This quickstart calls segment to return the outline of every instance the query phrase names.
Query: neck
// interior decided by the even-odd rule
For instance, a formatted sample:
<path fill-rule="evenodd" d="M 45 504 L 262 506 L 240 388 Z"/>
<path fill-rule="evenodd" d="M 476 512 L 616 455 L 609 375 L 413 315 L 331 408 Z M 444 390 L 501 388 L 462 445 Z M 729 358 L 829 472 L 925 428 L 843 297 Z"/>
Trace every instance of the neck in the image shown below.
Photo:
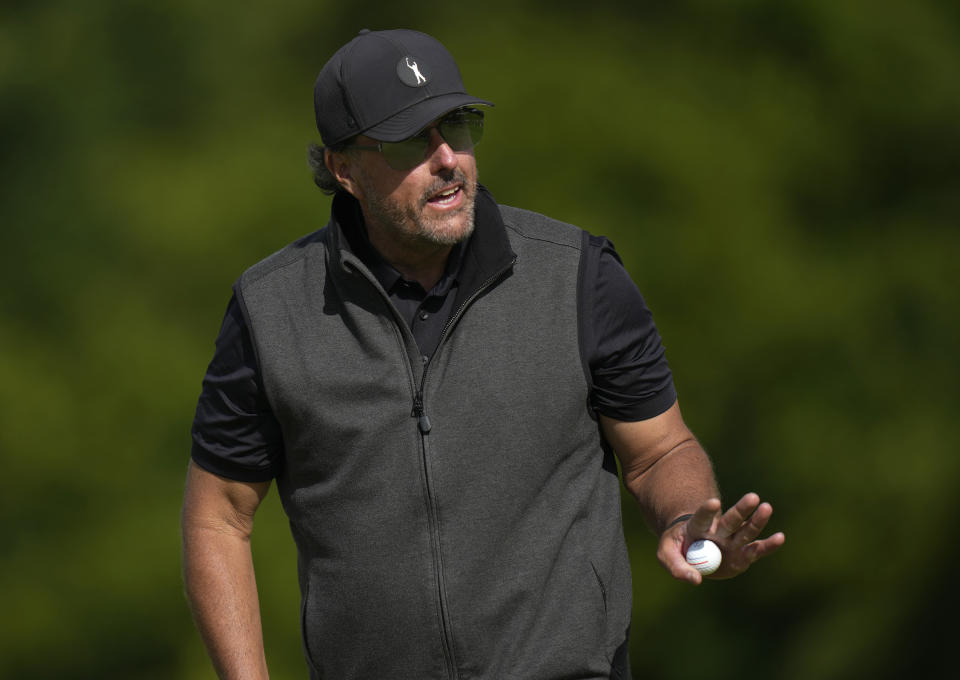
<path fill-rule="evenodd" d="M 419 283 L 425 291 L 430 291 L 443 276 L 452 246 L 432 243 L 419 239 L 410 242 L 400 241 L 385 234 L 368 223 L 368 236 L 371 243 L 383 259 L 398 271 L 405 279 Z"/>

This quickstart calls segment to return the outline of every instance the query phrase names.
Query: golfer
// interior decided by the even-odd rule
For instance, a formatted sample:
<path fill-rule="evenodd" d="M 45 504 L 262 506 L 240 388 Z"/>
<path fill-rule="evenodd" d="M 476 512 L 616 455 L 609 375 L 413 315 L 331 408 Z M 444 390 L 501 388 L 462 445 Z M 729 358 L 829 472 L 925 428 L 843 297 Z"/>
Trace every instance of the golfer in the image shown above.
<path fill-rule="evenodd" d="M 334 195 L 328 224 L 249 268 L 236 281 L 197 406 L 183 513 L 184 567 L 187 593 L 200 631 L 221 679 L 267 678 L 250 541 L 255 511 L 275 481 L 297 547 L 303 645 L 310 678 L 332 680 L 386 679 L 539 680 L 629 678 L 628 639 L 631 616 L 631 578 L 621 519 L 620 483 L 625 484 L 650 527 L 659 535 L 658 559 L 675 578 L 695 584 L 703 578 L 683 557 L 693 539 L 711 538 L 724 553 L 717 579 L 736 575 L 783 543 L 783 534 L 760 538 L 773 509 L 751 492 L 723 512 L 709 458 L 684 423 L 662 344 L 647 306 L 607 240 L 536 213 L 502 205 L 479 182 L 475 152 L 492 103 L 467 93 L 456 62 L 438 41 L 422 32 L 365 30 L 333 54 L 315 81 L 315 118 L 323 145 L 311 150 L 317 185 Z"/>

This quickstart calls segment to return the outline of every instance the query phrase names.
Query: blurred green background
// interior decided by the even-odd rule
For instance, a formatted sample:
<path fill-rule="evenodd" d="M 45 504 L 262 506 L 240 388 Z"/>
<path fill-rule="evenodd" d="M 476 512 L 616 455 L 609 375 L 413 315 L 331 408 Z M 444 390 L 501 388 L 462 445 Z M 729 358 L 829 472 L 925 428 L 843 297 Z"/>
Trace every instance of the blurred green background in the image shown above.
<path fill-rule="evenodd" d="M 482 180 L 500 201 L 536 210 L 611 237 L 653 310 L 668 350 L 686 419 L 713 456 L 728 500 L 754 489 L 775 504 L 774 527 L 789 536 L 784 550 L 739 579 L 694 589 L 672 581 L 654 560 L 655 540 L 628 507 L 627 529 L 636 580 L 631 660 L 637 677 L 895 678 L 932 676 L 951 667 L 955 622 L 960 429 L 960 314 L 960 5 L 947 1 L 771 0 L 622 2 L 348 3 L 296 0 L 273 3 L 182 0 L 8 0 L 0 6 L 0 447 L 4 471 L 0 557 L 0 677 L 21 680 L 62 678 L 197 679 L 214 677 L 181 595 L 178 517 L 193 409 L 233 280 L 247 266 L 326 221 L 330 201 L 312 185 L 304 149 L 314 139 L 311 85 L 324 61 L 361 28 L 412 27 L 437 35 L 456 56 L 470 91 L 495 101 L 478 154 Z M 294 551 L 274 492 L 260 514 L 254 542 L 269 662 L 275 679 L 302 678 Z"/>

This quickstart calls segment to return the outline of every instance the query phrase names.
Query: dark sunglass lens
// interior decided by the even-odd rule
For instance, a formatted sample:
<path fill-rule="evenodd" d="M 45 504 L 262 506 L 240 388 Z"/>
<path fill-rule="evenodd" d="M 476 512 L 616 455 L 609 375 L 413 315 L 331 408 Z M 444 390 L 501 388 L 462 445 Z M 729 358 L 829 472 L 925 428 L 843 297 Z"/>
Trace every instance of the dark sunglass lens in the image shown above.
<path fill-rule="evenodd" d="M 382 153 L 389 166 L 396 170 L 407 170 L 416 166 L 424 160 L 427 147 L 427 140 L 423 137 L 418 135 L 408 139 L 394 143 L 382 143 Z"/>
<path fill-rule="evenodd" d="M 455 111 L 437 123 L 438 132 L 454 151 L 469 151 L 479 142 L 483 131 L 483 114 L 477 110 Z M 428 129 L 408 139 L 398 142 L 383 142 L 380 146 L 384 158 L 390 167 L 396 170 L 409 170 L 420 164 L 425 158 L 431 139 L 431 134 Z"/>
<path fill-rule="evenodd" d="M 439 122 L 439 131 L 448 144 L 456 151 L 467 151 L 473 148 L 481 139 L 483 128 L 483 116 L 478 112 L 458 112 Z"/>

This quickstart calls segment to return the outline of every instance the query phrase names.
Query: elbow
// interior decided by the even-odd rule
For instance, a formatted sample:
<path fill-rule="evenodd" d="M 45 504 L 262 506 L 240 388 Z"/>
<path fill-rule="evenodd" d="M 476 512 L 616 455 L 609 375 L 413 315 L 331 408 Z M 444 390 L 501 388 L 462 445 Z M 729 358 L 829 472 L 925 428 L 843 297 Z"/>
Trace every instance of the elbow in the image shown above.
<path fill-rule="evenodd" d="M 651 455 L 631 458 L 631 464 L 622 466 L 623 484 L 635 499 L 640 500 L 644 497 L 649 486 L 657 484 L 659 479 L 664 476 L 671 476 L 676 470 L 676 465 L 683 465 L 689 462 L 689 456 L 706 456 L 697 439 L 687 430 L 687 436 L 672 442 L 661 450 Z"/>

